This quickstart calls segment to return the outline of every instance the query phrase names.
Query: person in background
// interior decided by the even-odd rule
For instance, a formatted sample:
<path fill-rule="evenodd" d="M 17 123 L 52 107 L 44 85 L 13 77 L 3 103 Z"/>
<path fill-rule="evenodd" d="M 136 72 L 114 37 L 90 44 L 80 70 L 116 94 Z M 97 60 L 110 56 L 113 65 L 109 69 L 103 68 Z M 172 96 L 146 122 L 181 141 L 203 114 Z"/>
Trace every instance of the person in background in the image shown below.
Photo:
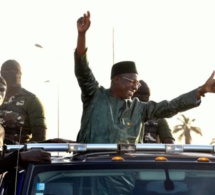
<path fill-rule="evenodd" d="M 143 143 L 169 143 L 174 144 L 175 139 L 174 138 L 171 132 L 171 130 L 166 119 L 160 118 L 162 119 L 154 120 L 149 120 L 142 125 L 141 130 L 139 136 L 141 136 L 143 137 L 139 140 L 142 140 Z M 150 89 L 146 82 L 142 80 L 139 81 L 141 85 L 138 89 L 134 94 L 132 98 L 133 100 L 136 96 L 140 101 L 144 102 L 148 102 L 151 94 Z"/>
<path fill-rule="evenodd" d="M 20 143 L 37 142 L 44 141 L 46 138 L 46 131 L 47 127 L 44 108 L 41 102 L 37 96 L 29 91 L 22 87 L 21 82 L 22 73 L 21 66 L 16 60 L 7 60 L 2 64 L 1 69 L 1 76 L 6 80 L 7 84 L 7 89 L 6 96 L 3 103 L 0 107 L 0 122 L 3 126 L 5 130 L 5 143 L 16 143 L 16 142 Z"/>
<path fill-rule="evenodd" d="M 51 161 L 51 154 L 41 149 L 33 149 L 28 151 L 24 151 L 18 150 L 17 151 L 10 154 L 5 157 L 2 157 L 3 150 L 4 138 L 5 134 L 4 129 L 2 125 L 0 125 L 0 149 L 1 153 L 0 160 L 0 174 L 1 174 L 7 171 L 12 170 L 18 165 L 23 167 L 27 165 L 27 163 L 50 163 Z M 3 77 L 0 76 L 0 106 L 3 102 L 6 94 L 7 87 L 7 84 Z"/>

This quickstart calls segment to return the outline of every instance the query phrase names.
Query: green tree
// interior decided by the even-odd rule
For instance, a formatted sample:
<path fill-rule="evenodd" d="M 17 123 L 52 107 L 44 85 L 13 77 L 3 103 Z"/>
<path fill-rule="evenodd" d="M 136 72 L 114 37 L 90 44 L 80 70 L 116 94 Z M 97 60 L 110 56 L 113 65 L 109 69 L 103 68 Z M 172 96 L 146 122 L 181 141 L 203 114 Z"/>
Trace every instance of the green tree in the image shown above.
<path fill-rule="evenodd" d="M 196 120 L 194 119 L 191 120 L 191 119 L 187 117 L 184 116 L 186 115 L 181 114 L 181 117 L 183 118 L 176 118 L 181 121 L 181 124 L 179 124 L 175 126 L 174 125 L 173 133 L 176 133 L 181 132 L 181 133 L 178 138 L 179 141 L 181 141 L 184 136 L 185 142 L 185 144 L 191 144 L 192 140 L 191 132 L 196 132 L 194 133 L 201 135 L 202 137 L 202 132 L 200 128 L 198 127 L 192 126 L 192 123 Z"/>

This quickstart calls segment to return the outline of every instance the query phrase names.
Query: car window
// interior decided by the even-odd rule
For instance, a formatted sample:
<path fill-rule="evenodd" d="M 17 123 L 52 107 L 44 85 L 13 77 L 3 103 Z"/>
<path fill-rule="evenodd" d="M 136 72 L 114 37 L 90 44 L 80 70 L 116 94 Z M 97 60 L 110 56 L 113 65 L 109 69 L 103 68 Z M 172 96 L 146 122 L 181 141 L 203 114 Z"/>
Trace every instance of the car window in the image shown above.
<path fill-rule="evenodd" d="M 111 194 L 133 194 L 137 195 L 144 194 L 188 194 L 195 195 L 201 192 L 204 194 L 214 194 L 215 171 L 211 170 L 207 170 L 193 169 L 167 168 L 166 166 L 158 169 L 149 168 L 141 169 L 136 168 L 130 169 L 102 169 L 94 170 L 96 169 L 88 170 L 58 170 L 38 172 L 34 177 L 30 192 L 31 195 L 39 194 L 48 195 L 53 194 L 51 195 L 86 194 L 90 195 Z"/>

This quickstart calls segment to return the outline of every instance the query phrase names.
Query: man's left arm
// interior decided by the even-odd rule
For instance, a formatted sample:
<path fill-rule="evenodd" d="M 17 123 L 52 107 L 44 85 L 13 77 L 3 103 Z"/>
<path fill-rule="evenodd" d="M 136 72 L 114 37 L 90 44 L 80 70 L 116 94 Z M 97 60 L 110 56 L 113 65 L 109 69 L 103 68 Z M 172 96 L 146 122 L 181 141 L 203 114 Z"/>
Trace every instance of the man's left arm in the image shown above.
<path fill-rule="evenodd" d="M 32 137 L 31 141 L 39 142 L 42 141 L 46 140 L 46 130 L 47 128 L 45 114 L 45 109 L 42 103 L 38 97 L 34 96 L 28 98 L 28 115 L 30 124 L 30 128 L 32 133 Z"/>

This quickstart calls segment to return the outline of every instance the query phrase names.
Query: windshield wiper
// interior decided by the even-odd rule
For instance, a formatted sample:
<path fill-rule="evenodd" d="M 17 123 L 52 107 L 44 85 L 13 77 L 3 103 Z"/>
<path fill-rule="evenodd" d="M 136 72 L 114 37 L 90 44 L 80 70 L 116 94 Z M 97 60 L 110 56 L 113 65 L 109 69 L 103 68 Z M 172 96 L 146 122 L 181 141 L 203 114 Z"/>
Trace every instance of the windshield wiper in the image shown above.
<path fill-rule="evenodd" d="M 170 191 L 174 190 L 174 184 L 172 180 L 171 180 L 169 176 L 169 172 L 166 168 L 165 170 L 166 180 L 165 179 L 164 184 L 165 190 Z"/>

